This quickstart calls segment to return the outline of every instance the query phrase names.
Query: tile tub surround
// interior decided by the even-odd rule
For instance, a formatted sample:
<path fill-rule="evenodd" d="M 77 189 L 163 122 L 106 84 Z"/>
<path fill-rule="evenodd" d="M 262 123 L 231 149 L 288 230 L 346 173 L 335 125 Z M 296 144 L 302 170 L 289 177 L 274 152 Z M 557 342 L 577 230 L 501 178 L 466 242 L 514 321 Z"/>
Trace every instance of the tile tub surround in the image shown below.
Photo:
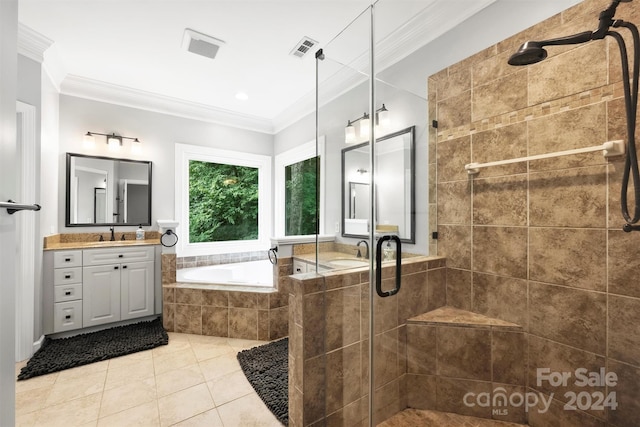
<path fill-rule="evenodd" d="M 474 405 L 463 405 L 466 394 L 470 392 L 477 394 L 484 392 L 492 396 L 502 391 L 506 400 L 514 392 L 523 393 L 525 389 L 524 352 L 526 344 L 522 327 L 513 323 L 446 306 L 408 319 L 406 336 L 407 344 L 407 374 L 406 383 L 408 408 L 426 409 L 518 423 L 526 422 L 525 408 L 521 405 L 514 406 L 505 401 L 494 407 L 476 405 L 472 397 L 469 401 Z"/>
<path fill-rule="evenodd" d="M 624 103 L 617 43 L 596 41 L 581 45 L 548 48 L 549 58 L 529 67 L 510 67 L 506 60 L 523 42 L 573 34 L 595 25 L 599 12 L 610 6 L 610 0 L 586 0 L 573 7 L 437 73 L 428 78 L 429 120 L 437 119 L 439 128 L 430 130 L 430 213 L 436 212 L 437 254 L 447 257 L 447 304 L 522 325 L 529 346 L 525 347 L 527 390 L 555 397 L 549 412 L 528 411 L 529 425 L 637 427 L 640 397 L 640 333 L 635 325 L 640 324 L 640 283 L 637 279 L 640 268 L 640 233 L 621 232 L 620 193 L 623 159 L 605 160 L 599 152 L 482 169 L 475 177 L 466 176 L 465 165 L 591 146 L 618 139 L 626 140 Z M 591 410 L 564 411 L 565 392 L 586 391 L 569 387 L 536 386 L 536 368 L 572 372 L 581 367 L 597 372 L 602 366 L 620 377 L 616 387 L 585 388 L 589 391 L 615 392 L 619 405 L 615 411 Z M 615 17 L 640 24 L 640 2 L 621 3 Z"/>
<path fill-rule="evenodd" d="M 298 427 L 319 424 L 353 426 L 367 421 L 369 308 L 369 268 L 357 268 L 320 274 L 308 273 L 291 276 L 289 319 L 289 426 Z M 440 257 L 418 256 L 403 260 L 401 291 L 390 298 L 374 298 L 376 346 L 375 353 L 376 403 L 375 424 L 383 421 L 406 407 L 406 344 L 407 319 L 445 305 L 446 279 L 445 260 Z M 395 279 L 395 265 L 383 266 L 383 288 L 390 288 Z"/>
<path fill-rule="evenodd" d="M 175 278 L 173 283 L 163 284 L 163 320 L 165 328 L 169 331 L 201 335 L 269 341 L 288 336 L 289 276 L 292 272 L 292 258 L 279 258 L 277 267 L 274 271 L 274 283 L 277 283 L 277 290 L 269 293 L 193 289 L 176 287 Z M 163 257 L 163 268 L 165 262 L 171 262 L 171 257 Z"/>

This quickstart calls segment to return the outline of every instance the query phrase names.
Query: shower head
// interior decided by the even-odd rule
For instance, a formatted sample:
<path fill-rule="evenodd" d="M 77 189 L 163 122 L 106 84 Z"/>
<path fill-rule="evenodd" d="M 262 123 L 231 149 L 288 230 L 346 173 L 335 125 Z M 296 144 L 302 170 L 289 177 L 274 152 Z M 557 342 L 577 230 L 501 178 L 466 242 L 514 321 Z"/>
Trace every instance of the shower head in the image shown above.
<path fill-rule="evenodd" d="M 593 39 L 594 32 L 589 31 L 584 32 L 569 36 L 541 41 L 529 41 L 520 46 L 517 52 L 512 55 L 508 60 L 508 64 L 518 66 L 534 64 L 543 60 L 547 57 L 547 51 L 542 47 L 553 45 L 567 45 L 584 43 Z"/>

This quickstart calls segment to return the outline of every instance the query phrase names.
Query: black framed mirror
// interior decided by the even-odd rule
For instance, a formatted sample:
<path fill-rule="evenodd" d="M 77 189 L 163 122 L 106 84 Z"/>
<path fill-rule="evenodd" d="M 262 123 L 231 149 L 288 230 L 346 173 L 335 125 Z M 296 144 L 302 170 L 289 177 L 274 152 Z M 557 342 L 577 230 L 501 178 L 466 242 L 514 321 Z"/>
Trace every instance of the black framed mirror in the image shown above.
<path fill-rule="evenodd" d="M 415 126 L 407 128 L 376 139 L 376 157 L 375 198 L 377 205 L 375 211 L 377 216 L 374 220 L 376 231 L 382 234 L 397 234 L 403 243 L 415 243 L 415 157 L 414 140 Z M 342 237 L 366 238 L 370 231 L 369 213 L 371 204 L 369 153 L 368 142 L 342 149 Z"/>
<path fill-rule="evenodd" d="M 68 153 L 66 157 L 66 202 L 65 223 L 66 227 L 132 225 L 151 225 L 152 162 Z"/>

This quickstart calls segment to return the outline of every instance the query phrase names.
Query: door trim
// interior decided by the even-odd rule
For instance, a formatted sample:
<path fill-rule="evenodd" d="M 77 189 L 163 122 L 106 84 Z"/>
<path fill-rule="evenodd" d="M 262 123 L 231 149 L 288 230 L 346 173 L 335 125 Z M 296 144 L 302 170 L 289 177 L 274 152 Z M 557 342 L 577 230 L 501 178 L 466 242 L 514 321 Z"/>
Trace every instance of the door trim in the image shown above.
<path fill-rule="evenodd" d="M 35 277 L 36 255 L 36 212 L 26 211 L 16 218 L 17 226 L 17 237 L 19 250 L 17 254 L 16 297 L 16 346 L 15 351 L 16 361 L 25 360 L 33 355 L 34 347 L 38 345 L 34 341 L 35 295 L 36 275 Z M 36 201 L 36 107 L 17 100 L 16 107 L 16 117 L 21 116 L 17 130 L 20 168 L 19 179 L 19 200 L 26 200 L 32 202 Z"/>

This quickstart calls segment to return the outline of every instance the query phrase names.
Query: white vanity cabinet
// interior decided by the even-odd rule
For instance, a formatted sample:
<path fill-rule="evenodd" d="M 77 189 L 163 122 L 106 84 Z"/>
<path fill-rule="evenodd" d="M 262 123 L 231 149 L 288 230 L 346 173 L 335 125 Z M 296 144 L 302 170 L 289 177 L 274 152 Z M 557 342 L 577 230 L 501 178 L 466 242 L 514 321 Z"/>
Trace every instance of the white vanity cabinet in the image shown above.
<path fill-rule="evenodd" d="M 68 251 L 46 251 L 44 258 L 44 302 L 43 313 L 44 333 L 48 334 L 101 325 L 143 317 L 161 313 L 160 252 L 158 247 L 150 245 L 107 247 Z"/>

